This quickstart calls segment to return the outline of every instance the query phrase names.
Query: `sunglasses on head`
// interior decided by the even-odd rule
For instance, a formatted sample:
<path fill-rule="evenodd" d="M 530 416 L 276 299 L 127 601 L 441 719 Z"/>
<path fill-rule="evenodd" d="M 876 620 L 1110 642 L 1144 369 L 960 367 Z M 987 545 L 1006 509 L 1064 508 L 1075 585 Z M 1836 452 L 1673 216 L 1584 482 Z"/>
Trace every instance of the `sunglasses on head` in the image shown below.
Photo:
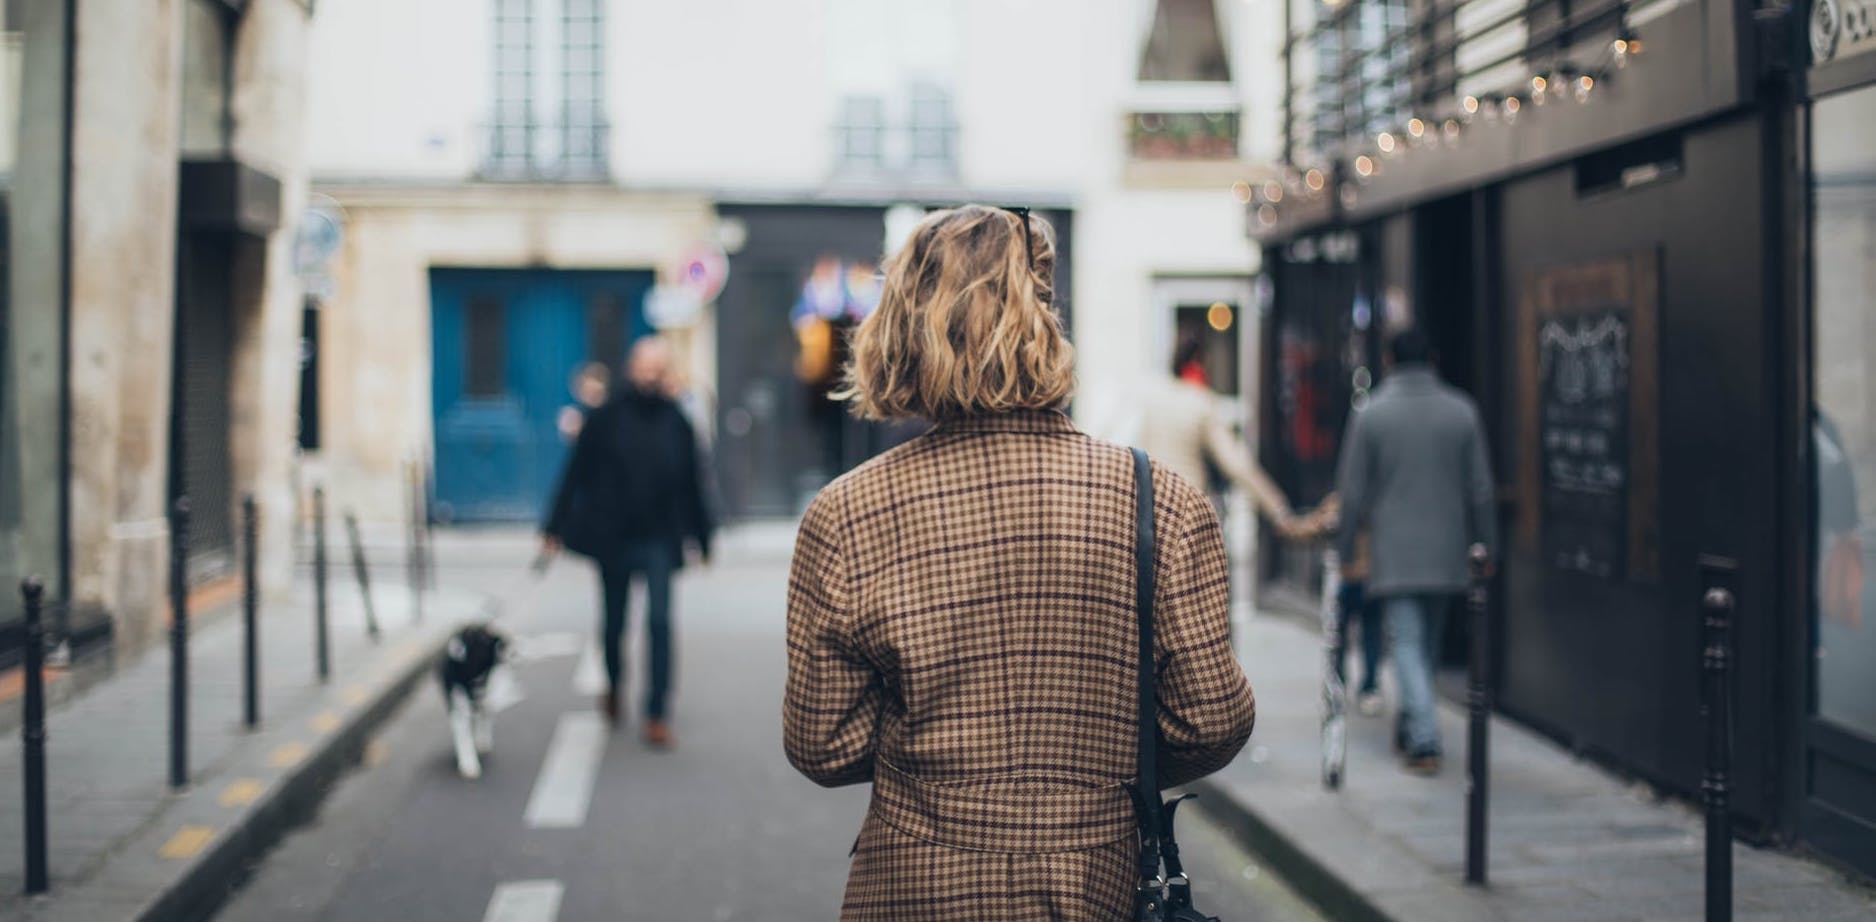
<path fill-rule="evenodd" d="M 1031 271 L 1036 271 L 1030 222 L 1031 208 L 1024 206 L 1000 206 L 1002 210 L 1014 215 L 1022 226 L 1026 257 Z"/>

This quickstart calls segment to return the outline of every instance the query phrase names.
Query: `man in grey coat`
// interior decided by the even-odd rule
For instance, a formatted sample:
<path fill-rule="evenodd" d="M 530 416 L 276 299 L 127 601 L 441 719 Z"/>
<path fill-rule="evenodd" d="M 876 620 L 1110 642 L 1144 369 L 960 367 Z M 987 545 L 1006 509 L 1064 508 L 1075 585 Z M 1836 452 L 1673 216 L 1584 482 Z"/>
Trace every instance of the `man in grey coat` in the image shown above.
<path fill-rule="evenodd" d="M 1402 697 L 1399 742 L 1404 746 L 1407 769 L 1420 774 L 1438 773 L 1442 755 L 1432 683 L 1433 666 L 1448 605 L 1467 588 L 1469 548 L 1474 544 L 1495 548 L 1494 482 L 1479 413 L 1472 399 L 1438 379 L 1432 367 L 1431 344 L 1423 332 L 1409 329 L 1390 342 L 1391 372 L 1364 409 L 1351 416 L 1341 450 L 1336 484 L 1344 506 L 1337 536 L 1341 560 L 1355 560 L 1356 536 L 1366 528 L 1371 536 L 1368 593 L 1380 601 Z"/>

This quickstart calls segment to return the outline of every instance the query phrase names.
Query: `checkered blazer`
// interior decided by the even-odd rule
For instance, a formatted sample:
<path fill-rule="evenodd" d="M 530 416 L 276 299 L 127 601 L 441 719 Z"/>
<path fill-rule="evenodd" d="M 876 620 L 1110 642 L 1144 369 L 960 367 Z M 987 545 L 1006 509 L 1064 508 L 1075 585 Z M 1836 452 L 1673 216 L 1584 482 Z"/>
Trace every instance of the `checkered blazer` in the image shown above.
<path fill-rule="evenodd" d="M 990 415 L 947 423 L 840 478 L 815 498 L 801 524 L 788 592 L 788 677 L 783 705 L 784 749 L 795 768 L 824 786 L 874 782 L 871 806 L 858 838 L 841 913 L 842 920 L 1118 920 L 1131 906 L 1135 819 L 1122 784 L 1135 776 L 1135 484 L 1129 452 L 1084 436 L 1059 412 Z M 1156 463 L 1154 506 L 1158 531 L 1156 652 L 1160 691 L 1160 778 L 1170 787 L 1227 765 L 1246 742 L 1254 720 L 1253 696 L 1227 640 L 1228 571 L 1219 524 L 1208 501 L 1193 487 Z"/>

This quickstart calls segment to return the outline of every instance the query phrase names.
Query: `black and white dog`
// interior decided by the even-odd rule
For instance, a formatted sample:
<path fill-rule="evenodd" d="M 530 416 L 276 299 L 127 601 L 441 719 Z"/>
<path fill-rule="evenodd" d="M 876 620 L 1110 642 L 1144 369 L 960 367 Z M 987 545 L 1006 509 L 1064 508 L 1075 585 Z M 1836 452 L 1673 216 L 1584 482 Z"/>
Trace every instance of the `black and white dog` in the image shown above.
<path fill-rule="evenodd" d="M 471 624 L 458 630 L 447 644 L 444 656 L 439 666 L 439 675 L 449 714 L 458 770 L 464 778 L 477 779 L 481 773 L 480 755 L 488 753 L 492 746 L 492 717 L 487 708 L 486 695 L 490 677 L 501 662 L 508 647 L 507 638 L 486 624 Z"/>

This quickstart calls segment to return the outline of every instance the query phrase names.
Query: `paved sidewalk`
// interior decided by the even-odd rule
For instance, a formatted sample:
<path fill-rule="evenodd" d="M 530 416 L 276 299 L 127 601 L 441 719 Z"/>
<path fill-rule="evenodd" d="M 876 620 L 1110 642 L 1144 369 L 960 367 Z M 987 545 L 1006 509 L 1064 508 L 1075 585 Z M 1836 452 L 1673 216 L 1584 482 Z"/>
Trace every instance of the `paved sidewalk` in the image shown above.
<path fill-rule="evenodd" d="M 214 900 L 282 830 L 315 803 L 328 779 L 360 756 L 369 732 L 427 672 L 451 623 L 477 612 L 484 596 L 456 589 L 429 593 L 417 623 L 408 586 L 386 581 L 372 587 L 383 638 L 375 644 L 367 639 L 358 588 L 335 567 L 330 606 L 332 680 L 324 686 L 316 681 L 310 585 L 297 586 L 294 600 L 267 602 L 261 617 L 261 726 L 252 732 L 241 727 L 242 629 L 239 615 L 203 619 L 190 644 L 190 787 L 174 792 L 167 787 L 169 655 L 165 645 L 112 667 L 112 673 L 52 709 L 48 722 L 47 764 L 51 893 L 23 898 L 22 755 L 15 736 L 0 746 L 0 922 L 55 920 L 94 922 L 196 918 L 204 902 Z"/>
<path fill-rule="evenodd" d="M 1661 802 L 1506 720 L 1493 720 L 1492 741 L 1489 890 L 1481 891 L 1462 886 L 1464 849 L 1464 714 L 1455 706 L 1442 703 L 1441 724 L 1448 744 L 1448 764 L 1437 779 L 1414 778 L 1398 769 L 1387 738 L 1392 718 L 1350 716 L 1348 773 L 1340 793 L 1326 792 L 1319 781 L 1320 635 L 1294 622 L 1266 615 L 1257 618 L 1239 647 L 1259 704 L 1259 723 L 1245 756 L 1199 787 L 1205 803 L 1335 918 L 1443 921 L 1501 919 L 1535 922 L 1702 919 L 1702 839 L 1701 819 L 1686 805 Z M 1876 919 L 1876 899 L 1827 868 L 1781 853 L 1737 845 L 1735 917 L 1740 920 L 1806 919 L 1817 922 Z"/>

